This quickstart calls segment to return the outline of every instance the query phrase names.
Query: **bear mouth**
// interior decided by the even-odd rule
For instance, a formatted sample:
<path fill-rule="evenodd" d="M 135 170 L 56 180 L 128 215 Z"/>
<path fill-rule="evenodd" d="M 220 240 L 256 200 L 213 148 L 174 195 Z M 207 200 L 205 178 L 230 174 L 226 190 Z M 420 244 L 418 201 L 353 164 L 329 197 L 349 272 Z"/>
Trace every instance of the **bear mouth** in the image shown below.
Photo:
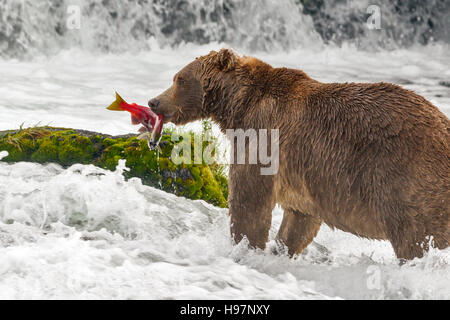
<path fill-rule="evenodd" d="M 177 119 L 180 118 L 180 114 L 182 114 L 182 113 L 178 107 L 177 109 L 179 110 L 175 110 L 169 113 L 161 113 L 161 114 L 163 117 L 163 123 L 172 122 Z"/>

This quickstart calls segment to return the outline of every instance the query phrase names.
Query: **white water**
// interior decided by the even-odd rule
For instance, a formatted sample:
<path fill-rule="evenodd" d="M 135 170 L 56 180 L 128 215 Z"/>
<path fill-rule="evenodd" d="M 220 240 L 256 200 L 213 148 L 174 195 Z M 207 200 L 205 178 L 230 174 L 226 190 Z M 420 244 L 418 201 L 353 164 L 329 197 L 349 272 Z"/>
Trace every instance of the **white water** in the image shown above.
<path fill-rule="evenodd" d="M 55 165 L 44 166 L 28 163 L 7 164 L 0 162 L 0 298 L 83 298 L 130 299 L 147 298 L 316 299 L 320 298 L 419 299 L 450 299 L 450 249 L 431 251 L 428 255 L 400 267 L 388 242 L 367 240 L 323 226 L 313 245 L 296 260 L 273 254 L 270 247 L 265 252 L 248 250 L 245 244 L 233 245 L 230 240 L 227 212 L 199 201 L 186 200 L 143 185 L 135 179 L 125 182 L 120 174 L 123 166 L 113 173 L 90 166 L 77 165 L 65 170 Z M 37 58 L 31 61 L 0 60 L 0 130 L 16 128 L 24 122 L 27 127 L 37 123 L 79 128 L 114 134 L 127 133 L 134 130 L 125 114 L 105 111 L 117 89 L 128 101 L 145 104 L 147 100 L 169 86 L 174 73 L 193 58 L 221 46 L 213 44 L 204 46 L 184 45 L 177 49 L 154 49 L 150 52 L 96 55 L 76 50 L 64 51 L 49 58 Z M 274 54 L 264 53 L 254 54 L 273 65 L 301 68 L 314 78 L 323 81 L 389 81 L 398 83 L 421 94 L 450 116 L 450 88 L 440 85 L 440 81 L 450 81 L 450 66 L 449 46 L 441 45 L 375 52 L 358 51 L 351 47 L 321 47 Z M 283 211 L 277 207 L 274 212 L 271 240 L 275 236 Z"/>
<path fill-rule="evenodd" d="M 426 299 L 449 298 L 450 250 L 432 251 L 424 258 L 399 266 L 388 243 L 366 240 L 338 231 L 332 231 L 324 225 L 315 241 L 326 249 L 313 245 L 297 260 L 272 254 L 270 248 L 263 252 L 248 250 L 245 243 L 233 246 L 228 235 L 229 220 L 225 209 L 214 208 L 204 202 L 183 199 L 143 185 L 136 178 L 125 182 L 122 176 L 123 164 L 113 173 L 90 166 L 76 165 L 66 170 L 54 165 L 43 166 L 29 163 L 8 164 L 0 163 L 0 218 L 0 298 L 15 299 L 31 298 L 122 299 L 180 299 L 187 298 L 210 299 L 214 298 L 243 299 L 401 298 Z M 275 209 L 271 239 L 281 221 L 281 210 Z"/>

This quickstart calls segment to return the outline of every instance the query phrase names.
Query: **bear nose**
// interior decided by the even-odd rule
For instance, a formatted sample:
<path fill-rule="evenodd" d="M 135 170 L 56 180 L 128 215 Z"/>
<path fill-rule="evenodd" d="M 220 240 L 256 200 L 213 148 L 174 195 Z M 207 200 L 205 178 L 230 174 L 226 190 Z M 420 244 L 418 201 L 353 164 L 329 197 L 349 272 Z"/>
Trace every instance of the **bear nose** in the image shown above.
<path fill-rule="evenodd" d="M 148 105 L 153 111 L 157 110 L 158 107 L 160 102 L 159 101 L 158 99 L 154 98 L 148 101 Z"/>

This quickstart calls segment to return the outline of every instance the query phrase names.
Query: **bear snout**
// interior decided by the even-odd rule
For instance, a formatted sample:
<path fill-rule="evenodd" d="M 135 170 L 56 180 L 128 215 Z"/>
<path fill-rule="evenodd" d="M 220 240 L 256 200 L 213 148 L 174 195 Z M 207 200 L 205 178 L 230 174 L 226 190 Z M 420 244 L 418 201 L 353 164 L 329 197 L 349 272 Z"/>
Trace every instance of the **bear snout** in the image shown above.
<path fill-rule="evenodd" d="M 159 105 L 160 105 L 160 101 L 158 99 L 154 98 L 153 98 L 148 101 L 148 105 L 152 110 L 153 111 L 157 113 Z"/>

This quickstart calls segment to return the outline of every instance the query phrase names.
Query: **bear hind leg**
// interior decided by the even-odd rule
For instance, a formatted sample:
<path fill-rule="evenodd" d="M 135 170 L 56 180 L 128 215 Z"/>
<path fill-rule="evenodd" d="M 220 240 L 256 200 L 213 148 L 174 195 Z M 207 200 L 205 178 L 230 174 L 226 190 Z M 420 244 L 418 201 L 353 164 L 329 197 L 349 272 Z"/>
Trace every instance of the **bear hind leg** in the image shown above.
<path fill-rule="evenodd" d="M 396 255 L 401 261 L 410 260 L 423 257 L 425 251 L 427 251 L 429 247 L 429 237 L 426 236 L 423 226 L 419 225 L 412 219 L 405 219 L 397 223 L 389 226 L 387 232 L 388 240 L 390 241 Z"/>
<path fill-rule="evenodd" d="M 431 224 L 425 219 L 426 215 L 418 216 L 406 215 L 405 218 L 399 221 L 391 221 L 387 228 L 388 239 L 391 243 L 398 258 L 402 260 L 410 260 L 423 257 L 425 252 L 429 250 L 430 246 L 440 249 L 444 249 L 449 246 L 449 231 L 440 224 Z"/>

